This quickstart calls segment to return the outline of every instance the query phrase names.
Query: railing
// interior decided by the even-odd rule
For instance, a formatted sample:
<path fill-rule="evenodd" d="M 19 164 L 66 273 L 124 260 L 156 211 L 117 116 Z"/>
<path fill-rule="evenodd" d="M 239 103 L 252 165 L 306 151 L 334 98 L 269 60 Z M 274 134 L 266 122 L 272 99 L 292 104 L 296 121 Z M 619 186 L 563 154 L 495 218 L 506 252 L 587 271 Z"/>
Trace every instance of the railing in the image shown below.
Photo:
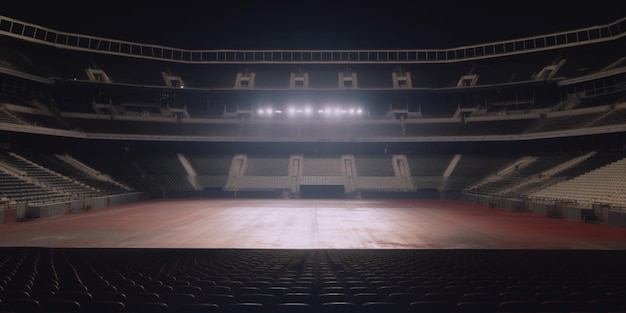
<path fill-rule="evenodd" d="M 620 39 L 626 35 L 626 17 L 609 24 L 531 37 L 446 49 L 363 50 L 231 50 L 227 49 L 215 50 L 188 50 L 159 45 L 139 43 L 59 31 L 0 15 L 0 34 L 36 43 L 73 50 L 182 63 L 205 64 L 251 64 L 256 63 L 269 64 L 273 63 L 294 64 L 346 64 L 369 63 L 391 63 L 395 64 L 412 63 L 450 63 L 512 55 L 590 44 Z"/>

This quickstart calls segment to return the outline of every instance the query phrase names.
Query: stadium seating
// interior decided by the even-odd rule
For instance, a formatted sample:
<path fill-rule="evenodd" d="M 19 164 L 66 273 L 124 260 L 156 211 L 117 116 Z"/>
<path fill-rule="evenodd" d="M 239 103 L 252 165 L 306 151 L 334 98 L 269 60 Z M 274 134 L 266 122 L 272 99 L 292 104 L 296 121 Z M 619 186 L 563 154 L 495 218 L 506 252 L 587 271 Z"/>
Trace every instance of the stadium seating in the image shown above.
<path fill-rule="evenodd" d="M 376 251 L 344 250 L 283 250 L 279 252 L 267 250 L 238 250 L 70 249 L 12 248 L 0 250 L 2 292 L 0 296 L 2 309 L 17 312 L 137 312 L 344 312 L 348 308 L 353 312 L 573 312 L 585 308 L 584 312 L 606 312 L 626 309 L 624 280 L 626 271 L 612 266 L 626 261 L 626 255 L 621 251 L 535 251 L 407 250 Z M 59 290 L 48 297 L 34 291 L 45 285 L 58 286 Z M 197 286 L 197 295 L 174 291 L 176 286 Z M 154 292 L 132 291 L 130 285 L 150 289 Z M 20 289 L 30 289 L 23 297 L 17 297 Z M 118 292 L 100 291 L 104 285 Z"/>

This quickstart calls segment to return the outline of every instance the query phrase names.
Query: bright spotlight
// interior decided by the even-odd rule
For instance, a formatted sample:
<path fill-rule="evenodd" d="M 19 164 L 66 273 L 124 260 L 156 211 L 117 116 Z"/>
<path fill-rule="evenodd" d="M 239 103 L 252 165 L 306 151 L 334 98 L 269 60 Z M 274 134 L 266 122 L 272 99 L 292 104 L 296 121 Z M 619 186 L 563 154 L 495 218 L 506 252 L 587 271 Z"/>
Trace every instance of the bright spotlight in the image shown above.
<path fill-rule="evenodd" d="M 265 113 L 263 109 L 258 109 L 257 113 L 260 115 L 264 115 L 264 113 Z"/>
<path fill-rule="evenodd" d="M 275 110 L 274 112 L 277 114 L 281 114 L 284 112 L 281 110 Z"/>
<path fill-rule="evenodd" d="M 312 109 L 310 107 L 306 107 L 304 110 L 304 112 L 306 115 L 310 115 L 312 113 Z"/>
<path fill-rule="evenodd" d="M 352 108 L 351 107 L 348 111 L 349 115 L 350 113 L 351 115 L 355 113 L 355 110 Z"/>
<path fill-rule="evenodd" d="M 357 109 L 356 113 L 358 114 L 362 114 L 362 109 L 358 108 L 360 109 Z"/>
<path fill-rule="evenodd" d="M 296 113 L 296 109 L 292 108 L 294 107 L 290 107 L 287 109 L 287 113 L 290 115 L 292 115 Z"/>

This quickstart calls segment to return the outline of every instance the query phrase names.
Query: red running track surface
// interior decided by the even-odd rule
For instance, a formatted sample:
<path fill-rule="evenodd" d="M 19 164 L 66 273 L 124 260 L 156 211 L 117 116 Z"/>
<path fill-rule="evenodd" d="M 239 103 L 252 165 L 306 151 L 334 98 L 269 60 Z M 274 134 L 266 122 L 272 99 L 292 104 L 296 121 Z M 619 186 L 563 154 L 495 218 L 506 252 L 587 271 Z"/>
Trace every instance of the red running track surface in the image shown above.
<path fill-rule="evenodd" d="M 481 206 L 462 202 L 431 200 L 214 200 L 192 199 L 148 201 L 0 226 L 0 246 L 50 247 L 195 248 L 347 249 L 580 249 L 606 250 L 626 249 L 626 229 L 554 218 Z"/>

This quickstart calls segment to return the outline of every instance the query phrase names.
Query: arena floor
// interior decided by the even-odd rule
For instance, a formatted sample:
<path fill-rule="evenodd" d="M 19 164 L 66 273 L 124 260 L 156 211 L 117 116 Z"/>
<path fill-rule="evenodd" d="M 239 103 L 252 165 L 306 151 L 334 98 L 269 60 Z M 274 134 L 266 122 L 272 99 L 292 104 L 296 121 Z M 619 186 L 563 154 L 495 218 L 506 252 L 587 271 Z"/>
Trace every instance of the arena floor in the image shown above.
<path fill-rule="evenodd" d="M 554 218 L 485 207 L 460 202 L 429 200 L 164 200 L 137 203 L 0 226 L 0 247 L 62 247 L 149 248 L 320 249 L 571 249 L 616 250 L 626 249 L 626 229 Z"/>

